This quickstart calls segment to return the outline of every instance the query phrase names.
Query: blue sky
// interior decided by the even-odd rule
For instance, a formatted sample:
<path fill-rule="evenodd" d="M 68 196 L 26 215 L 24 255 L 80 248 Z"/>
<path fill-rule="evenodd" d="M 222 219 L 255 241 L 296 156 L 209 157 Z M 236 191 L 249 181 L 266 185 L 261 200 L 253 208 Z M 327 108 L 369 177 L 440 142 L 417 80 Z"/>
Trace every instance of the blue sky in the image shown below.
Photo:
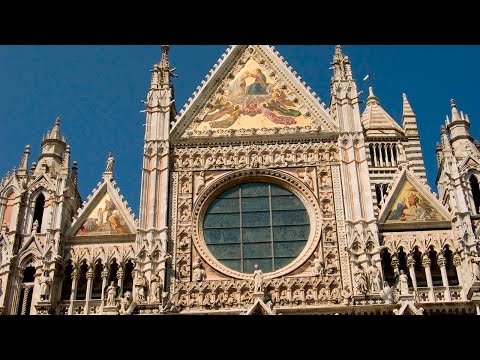
<path fill-rule="evenodd" d="M 45 46 L 0 46 L 0 122 L 1 128 L 0 155 L 0 177 L 17 165 L 26 143 L 32 145 L 30 163 L 39 156 L 41 136 L 51 128 L 57 115 L 61 117 L 61 130 L 71 147 L 72 161 L 77 159 L 79 166 L 79 190 L 83 200 L 100 180 L 105 167 L 108 152 L 113 151 L 115 158 L 115 177 L 123 195 L 137 216 L 140 191 L 140 182 L 145 116 L 141 112 L 149 85 L 151 68 L 160 58 L 160 46 L 66 45 Z M 480 82 L 480 46 L 413 45 L 343 45 L 343 51 L 350 56 L 355 79 L 365 101 L 368 93 L 368 86 L 372 86 L 383 107 L 397 122 L 401 123 L 402 105 L 402 92 L 406 93 L 416 115 L 429 182 L 435 192 L 436 173 L 435 144 L 446 115 L 451 113 L 449 99 L 455 98 L 460 109 L 469 115 L 471 122 L 471 135 L 480 139 L 480 113 L 476 88 Z M 177 110 L 181 108 L 226 48 L 226 45 L 171 45 L 169 57 L 178 75 L 174 80 Z M 303 46 L 281 45 L 275 47 L 294 69 L 328 106 L 330 99 L 330 64 L 334 50 L 334 45 L 313 45 Z M 366 74 L 370 74 L 370 81 L 361 81 Z"/>

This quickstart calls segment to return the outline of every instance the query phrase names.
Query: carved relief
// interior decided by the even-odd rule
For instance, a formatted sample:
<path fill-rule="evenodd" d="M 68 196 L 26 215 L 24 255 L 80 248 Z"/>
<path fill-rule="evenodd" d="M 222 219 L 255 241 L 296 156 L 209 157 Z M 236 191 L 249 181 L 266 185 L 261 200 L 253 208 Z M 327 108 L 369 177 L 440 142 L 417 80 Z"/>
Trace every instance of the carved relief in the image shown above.
<path fill-rule="evenodd" d="M 331 169 L 332 173 L 332 177 L 333 189 L 335 205 L 335 217 L 337 228 L 338 246 L 340 259 L 342 282 L 344 285 L 350 284 L 350 274 L 349 257 L 347 251 L 345 250 L 347 247 L 347 242 L 345 230 L 345 225 L 343 203 L 343 199 L 341 185 L 340 170 L 338 165 L 333 165 Z"/>
<path fill-rule="evenodd" d="M 332 142 L 322 142 L 320 143 L 290 144 L 275 145 L 269 144 L 244 145 L 213 148 L 215 147 L 176 148 L 173 152 L 173 158 L 174 170 L 189 170 L 228 169 L 240 169 L 248 166 L 252 168 L 263 167 L 277 167 L 313 165 L 324 162 L 338 161 L 338 147 Z M 216 152 L 215 158 L 213 157 L 214 149 Z"/>
<path fill-rule="evenodd" d="M 230 280 L 226 281 L 214 281 L 202 282 L 182 283 L 178 285 L 178 296 L 172 296 L 175 306 L 182 310 L 201 309 L 211 310 L 214 309 L 233 309 L 246 307 L 252 303 L 252 299 L 253 289 L 251 280 Z M 312 305 L 329 304 L 336 304 L 340 302 L 341 298 L 338 282 L 339 278 L 331 278 L 333 279 L 310 277 L 303 277 L 299 278 L 279 278 L 265 281 L 265 288 L 267 297 L 280 306 L 291 306 L 308 304 Z"/>

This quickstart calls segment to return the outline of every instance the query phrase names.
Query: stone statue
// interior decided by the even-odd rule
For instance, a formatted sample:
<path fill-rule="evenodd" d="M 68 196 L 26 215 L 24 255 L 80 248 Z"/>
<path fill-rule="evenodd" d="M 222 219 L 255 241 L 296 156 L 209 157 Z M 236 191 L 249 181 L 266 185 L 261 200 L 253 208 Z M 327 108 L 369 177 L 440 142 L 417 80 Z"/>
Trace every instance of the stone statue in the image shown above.
<path fill-rule="evenodd" d="M 107 160 L 105 172 L 113 172 L 113 168 L 114 162 L 115 161 L 112 153 L 110 151 Z"/>
<path fill-rule="evenodd" d="M 470 254 L 469 262 L 470 260 L 471 271 L 472 281 L 480 281 L 480 257 L 476 256 L 475 252 L 473 250 Z"/>
<path fill-rule="evenodd" d="M 139 275 L 135 277 L 134 282 L 134 284 L 136 292 L 136 299 L 138 303 L 142 303 L 146 302 L 145 289 L 147 285 L 147 280 L 143 272 L 139 272 Z"/>
<path fill-rule="evenodd" d="M 133 297 L 131 292 L 130 291 L 126 291 L 121 301 L 120 311 L 119 311 L 121 315 L 131 315 L 133 312 L 137 304 L 133 301 Z"/>
<path fill-rule="evenodd" d="M 321 178 L 321 187 L 328 187 L 330 184 L 328 176 L 326 173 L 322 173 Z"/>
<path fill-rule="evenodd" d="M 259 266 L 255 264 L 254 266 L 254 270 L 255 269 L 253 274 L 254 278 L 254 291 L 255 293 L 262 292 L 263 290 L 263 273 Z"/>
<path fill-rule="evenodd" d="M 157 302 L 161 300 L 161 294 L 163 290 L 163 287 L 160 281 L 161 281 L 161 277 L 159 275 L 160 270 L 158 270 L 153 274 L 152 274 L 150 282 L 151 295 L 152 299 L 153 302 Z"/>
<path fill-rule="evenodd" d="M 343 299 L 342 304 L 347 306 L 348 305 L 349 305 L 353 294 L 352 293 L 347 285 L 345 285 L 341 293 L 342 299 Z"/>
<path fill-rule="evenodd" d="M 301 175 L 303 180 L 307 185 L 309 188 L 313 188 L 314 184 L 313 183 L 312 178 L 308 170 L 308 167 L 305 167 L 304 172 L 299 175 Z"/>
<path fill-rule="evenodd" d="M 315 276 L 324 276 L 324 269 L 323 264 L 321 260 L 318 256 L 318 254 L 315 254 L 314 256 L 314 260 L 312 260 L 311 265 L 313 267 L 312 272 Z"/>
<path fill-rule="evenodd" d="M 387 281 L 384 281 L 383 289 L 380 292 L 380 296 L 385 302 L 385 304 L 391 304 L 395 302 L 394 295 L 395 288 L 394 287 L 390 287 Z"/>
<path fill-rule="evenodd" d="M 400 273 L 399 277 L 400 293 L 402 295 L 406 295 L 409 293 L 408 282 L 408 277 L 404 270 L 401 270 Z"/>
<path fill-rule="evenodd" d="M 39 224 L 38 220 L 35 220 L 32 225 L 32 229 L 31 233 L 34 234 L 36 234 L 38 232 L 38 228 Z"/>
<path fill-rule="evenodd" d="M 398 162 L 406 161 L 406 158 L 404 148 L 402 143 L 400 142 L 402 141 L 398 141 L 397 145 L 398 155 Z"/>
<path fill-rule="evenodd" d="M 52 280 L 50 276 L 49 275 L 47 270 L 45 270 L 39 280 L 40 286 L 40 299 L 43 300 L 48 300 L 49 295 L 50 291 L 50 288 Z"/>
<path fill-rule="evenodd" d="M 366 278 L 364 270 L 362 269 L 360 265 L 357 265 L 357 266 L 354 272 L 355 289 L 357 294 L 366 294 L 368 291 Z"/>
<path fill-rule="evenodd" d="M 334 258 L 332 257 L 327 257 L 326 264 L 326 273 L 331 275 L 337 272 L 337 268 L 334 262 Z"/>
<path fill-rule="evenodd" d="M 196 282 L 200 282 L 204 280 L 206 275 L 205 272 L 205 270 L 203 268 L 203 263 L 199 257 L 193 265 L 193 267 L 192 280 Z"/>
<path fill-rule="evenodd" d="M 117 288 L 114 281 L 111 281 L 111 282 L 107 289 L 107 293 L 106 306 L 108 307 L 112 307 L 116 306 L 115 301 L 116 294 Z"/>
<path fill-rule="evenodd" d="M 214 178 L 214 175 L 206 175 L 204 171 L 201 171 L 197 179 L 197 189 L 196 191 L 197 193 L 201 191 L 206 186 L 206 182 Z"/>
<path fill-rule="evenodd" d="M 380 269 L 374 264 L 373 260 L 371 264 L 368 268 L 368 274 L 370 285 L 370 290 L 372 293 L 375 292 L 379 292 L 381 287 L 381 278 Z"/>

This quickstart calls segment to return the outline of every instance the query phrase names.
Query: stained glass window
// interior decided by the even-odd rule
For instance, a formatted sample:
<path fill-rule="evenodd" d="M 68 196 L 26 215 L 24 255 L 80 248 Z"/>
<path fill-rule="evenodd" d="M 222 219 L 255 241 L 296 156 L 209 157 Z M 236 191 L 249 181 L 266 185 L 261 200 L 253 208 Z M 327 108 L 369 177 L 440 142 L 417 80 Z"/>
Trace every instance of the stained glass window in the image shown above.
<path fill-rule="evenodd" d="M 230 188 L 218 196 L 210 205 L 206 213 L 203 224 L 205 242 L 210 251 L 222 264 L 231 269 L 244 273 L 253 273 L 255 264 L 259 265 L 263 272 L 271 272 L 286 266 L 298 256 L 305 246 L 310 233 L 310 224 L 308 214 L 303 204 L 297 196 L 278 185 L 262 182 L 249 182 Z"/>

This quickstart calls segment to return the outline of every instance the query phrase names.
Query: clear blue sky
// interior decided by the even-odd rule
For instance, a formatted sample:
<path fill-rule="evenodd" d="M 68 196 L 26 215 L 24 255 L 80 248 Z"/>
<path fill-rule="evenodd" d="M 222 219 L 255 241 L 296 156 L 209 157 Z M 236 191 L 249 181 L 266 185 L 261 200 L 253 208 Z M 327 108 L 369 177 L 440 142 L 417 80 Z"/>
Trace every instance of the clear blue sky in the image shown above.
<path fill-rule="evenodd" d="M 160 58 L 160 46 L 58 46 L 0 46 L 0 123 L 1 127 L 0 156 L 0 177 L 19 163 L 25 144 L 31 144 L 32 152 L 29 165 L 39 156 L 41 136 L 51 128 L 57 115 L 61 117 L 61 131 L 71 146 L 72 160 L 77 160 L 79 165 L 79 190 L 84 200 L 100 180 L 105 167 L 108 151 L 113 151 L 115 158 L 115 176 L 122 193 L 138 217 L 145 114 L 139 112 L 144 108 L 140 100 L 146 98 L 150 80 L 150 69 Z M 439 132 L 446 115 L 451 113 L 449 99 L 455 98 L 459 108 L 469 115 L 471 122 L 471 134 L 480 139 L 480 111 L 477 87 L 480 82 L 480 46 L 416 46 L 344 45 L 344 52 L 350 57 L 355 78 L 365 100 L 368 93 L 368 86 L 372 86 L 383 107 L 397 122 L 401 123 L 402 106 L 402 92 L 406 92 L 417 118 L 429 183 L 434 191 L 436 173 L 435 144 L 439 139 Z M 226 45 L 188 46 L 171 46 L 169 58 L 179 77 L 174 79 L 177 110 L 181 108 L 226 48 Z M 330 64 L 334 49 L 333 45 L 283 46 L 275 46 L 289 63 L 328 106 L 330 99 Z M 372 79 L 366 83 L 361 80 L 368 72 Z"/>

